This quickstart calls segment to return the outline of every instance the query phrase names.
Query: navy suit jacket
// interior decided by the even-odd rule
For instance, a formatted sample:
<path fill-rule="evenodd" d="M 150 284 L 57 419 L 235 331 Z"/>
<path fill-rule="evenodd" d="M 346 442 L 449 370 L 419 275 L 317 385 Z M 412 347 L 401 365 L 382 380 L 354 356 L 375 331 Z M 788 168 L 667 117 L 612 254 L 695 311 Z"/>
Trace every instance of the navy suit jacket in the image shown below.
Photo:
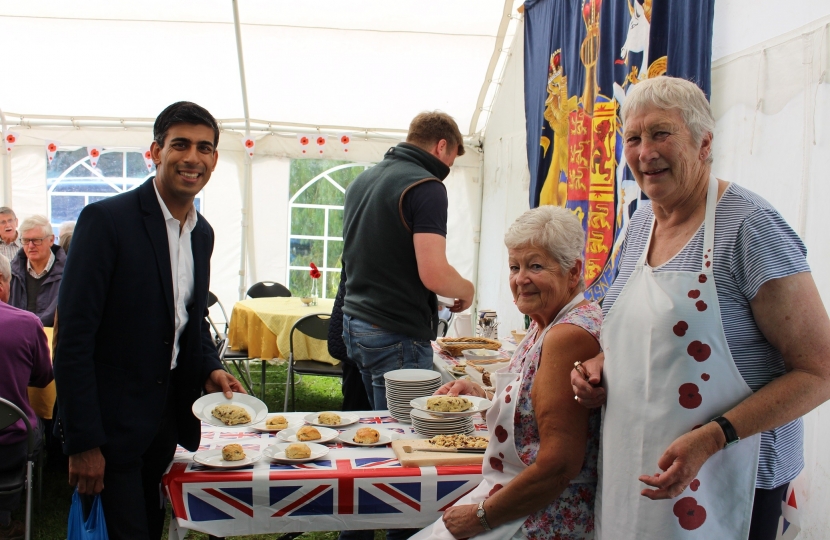
<path fill-rule="evenodd" d="M 204 384 L 211 371 L 222 368 L 206 322 L 209 268 L 214 241 L 213 229 L 200 214 L 191 236 L 195 281 L 191 305 L 187 306 L 189 320 L 181 338 L 176 370 L 170 370 L 175 327 L 172 273 L 165 221 L 151 179 L 134 190 L 86 206 L 78 219 L 64 273 L 58 303 L 60 321 L 54 365 L 58 397 L 57 431 L 66 454 L 71 455 L 100 446 L 108 462 L 129 462 L 143 455 L 157 431 L 164 413 L 169 384 L 175 409 L 179 444 L 192 451 L 199 446 L 200 424 L 191 411 L 192 403 L 201 396 Z"/>

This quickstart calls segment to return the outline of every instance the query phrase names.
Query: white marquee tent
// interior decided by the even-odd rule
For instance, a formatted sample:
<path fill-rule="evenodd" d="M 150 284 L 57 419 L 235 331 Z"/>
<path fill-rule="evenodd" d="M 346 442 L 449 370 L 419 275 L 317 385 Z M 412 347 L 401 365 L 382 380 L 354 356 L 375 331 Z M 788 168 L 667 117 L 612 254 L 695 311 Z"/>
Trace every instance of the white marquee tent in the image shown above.
<path fill-rule="evenodd" d="M 522 24 L 518 0 L 377 0 L 297 2 L 258 0 L 196 0 L 125 2 L 83 1 L 77 2 L 0 0 L 0 30 L 4 53 L 0 71 L 0 110 L 4 129 L 17 133 L 17 142 L 0 167 L 3 204 L 12 204 L 20 217 L 49 212 L 45 142 L 58 140 L 63 150 L 99 145 L 105 149 L 138 149 L 150 145 L 153 118 L 170 102 L 185 99 L 204 105 L 221 121 L 220 162 L 202 197 L 202 211 L 217 232 L 210 287 L 229 306 L 251 283 L 266 279 L 284 281 L 288 273 L 288 184 L 291 159 L 304 159 L 297 135 L 329 135 L 323 158 L 346 159 L 337 138 L 350 135 L 349 161 L 377 163 L 387 148 L 403 138 L 410 118 L 423 109 L 441 109 L 454 116 L 467 136 L 468 153 L 458 161 L 446 183 L 450 197 L 449 256 L 452 263 L 477 284 L 477 305 L 497 309 L 504 329 L 520 326 L 507 286 L 506 252 L 500 240 L 507 227 L 529 204 L 523 93 Z M 719 177 L 745 185 L 771 201 L 808 244 L 810 264 L 826 305 L 830 305 L 830 245 L 822 238 L 830 195 L 830 1 L 777 2 L 772 0 L 718 0 L 715 4 L 713 51 L 712 102 L 717 122 L 714 170 Z M 830 405 L 806 417 L 805 480 L 800 486 L 802 538 L 830 538 Z M 242 142 L 248 135 L 256 141 L 255 155 L 249 160 Z"/>

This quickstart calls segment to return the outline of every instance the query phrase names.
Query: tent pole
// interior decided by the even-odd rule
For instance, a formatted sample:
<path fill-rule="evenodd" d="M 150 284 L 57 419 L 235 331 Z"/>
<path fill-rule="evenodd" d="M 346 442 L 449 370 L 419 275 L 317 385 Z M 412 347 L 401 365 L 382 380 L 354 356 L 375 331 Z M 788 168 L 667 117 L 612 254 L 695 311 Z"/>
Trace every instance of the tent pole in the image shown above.
<path fill-rule="evenodd" d="M 241 242 L 240 267 L 239 273 L 240 277 L 238 295 L 240 300 L 244 299 L 247 285 L 246 281 L 248 229 L 248 215 L 252 170 L 250 162 L 246 155 L 245 172 L 243 185 L 242 202 Z M 238 0 L 232 0 L 233 15 L 242 97 L 246 138 L 250 136 L 250 120 L 244 64 L 238 6 Z"/>
<path fill-rule="evenodd" d="M 3 155 L 3 206 L 12 207 L 12 189 L 10 152 L 5 151 L 5 147 L 0 148 Z M 0 110 L 0 135 L 6 134 L 7 126 L 6 118 L 1 108 Z"/>

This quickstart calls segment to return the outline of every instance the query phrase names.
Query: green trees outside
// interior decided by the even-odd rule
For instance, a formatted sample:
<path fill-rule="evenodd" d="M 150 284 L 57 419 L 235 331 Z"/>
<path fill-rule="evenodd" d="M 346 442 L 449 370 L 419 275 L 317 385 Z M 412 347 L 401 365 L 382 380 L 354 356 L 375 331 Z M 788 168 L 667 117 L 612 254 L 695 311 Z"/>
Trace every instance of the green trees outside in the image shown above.
<path fill-rule="evenodd" d="M 370 165 L 336 160 L 297 159 L 291 161 L 289 188 L 291 223 L 289 234 L 289 279 L 286 285 L 295 296 L 307 295 L 311 288 L 311 279 L 308 272 L 311 262 L 315 263 L 323 274 L 318 285 L 320 298 L 335 298 L 340 279 L 341 258 L 343 246 L 342 237 L 344 192 L 354 179 Z"/>

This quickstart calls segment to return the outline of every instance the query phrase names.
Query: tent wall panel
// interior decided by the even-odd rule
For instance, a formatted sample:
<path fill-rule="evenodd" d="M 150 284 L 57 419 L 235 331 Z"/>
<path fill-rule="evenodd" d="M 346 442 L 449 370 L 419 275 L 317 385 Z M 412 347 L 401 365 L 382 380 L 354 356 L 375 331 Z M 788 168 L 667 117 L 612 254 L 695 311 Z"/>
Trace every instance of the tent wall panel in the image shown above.
<path fill-rule="evenodd" d="M 27 145 L 19 144 L 14 147 L 11 161 L 12 193 L 13 208 L 20 221 L 35 214 L 46 215 L 48 210 L 46 180 L 46 162 L 45 151 L 42 145 Z"/>
<path fill-rule="evenodd" d="M 288 212 L 290 159 L 263 156 L 255 158 L 253 166 L 252 206 L 249 212 L 249 221 L 251 225 L 249 246 L 253 247 L 248 279 L 250 283 L 267 280 L 285 283 L 288 261 L 287 253 L 288 247 Z"/>
<path fill-rule="evenodd" d="M 477 286 L 477 300 L 479 308 L 496 309 L 500 320 L 499 333 L 502 337 L 508 336 L 511 329 L 523 328 L 523 316 L 514 305 L 508 282 L 509 274 L 507 252 L 503 242 L 504 234 L 516 218 L 528 209 L 529 177 L 527 164 L 523 83 L 523 48 L 514 46 L 507 62 L 498 95 L 488 123 L 487 134 L 484 143 L 484 194 L 482 206 L 481 240 Z M 523 30 L 521 26 L 514 38 L 514 44 L 521 44 L 523 40 Z"/>

